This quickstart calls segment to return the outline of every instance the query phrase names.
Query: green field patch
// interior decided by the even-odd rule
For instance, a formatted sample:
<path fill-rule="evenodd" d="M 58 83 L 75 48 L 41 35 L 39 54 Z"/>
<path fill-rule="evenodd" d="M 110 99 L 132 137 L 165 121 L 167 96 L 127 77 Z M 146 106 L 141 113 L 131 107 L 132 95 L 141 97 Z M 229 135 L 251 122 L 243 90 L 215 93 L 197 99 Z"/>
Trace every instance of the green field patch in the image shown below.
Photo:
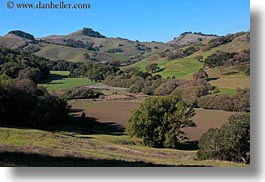
<path fill-rule="evenodd" d="M 228 95 L 235 95 L 236 93 L 236 89 L 231 88 L 227 88 L 222 87 L 218 88 L 220 92 L 217 94 Z"/>
<path fill-rule="evenodd" d="M 67 71 L 51 71 L 50 78 L 47 80 L 43 81 L 40 85 L 46 87 L 49 92 L 54 91 L 62 91 L 70 89 L 77 87 L 91 85 L 96 83 L 86 78 L 72 78 L 68 77 L 70 73 Z"/>
<path fill-rule="evenodd" d="M 169 61 L 167 61 L 163 59 L 158 59 L 154 61 L 151 61 L 147 59 L 123 68 L 124 69 L 130 67 L 136 67 L 140 68 L 141 71 L 146 71 L 145 67 L 149 64 L 153 63 L 157 63 L 159 67 L 163 71 L 154 73 L 154 74 L 158 74 L 165 78 L 174 76 L 177 78 L 187 79 L 191 79 L 193 77 L 189 75 L 191 75 L 198 70 L 203 67 L 203 63 L 200 62 L 192 58 L 180 58 L 182 59 L 177 59 Z"/>
<path fill-rule="evenodd" d="M 164 71 L 157 73 L 164 77 L 166 77 L 170 76 L 170 77 L 174 76 L 177 78 L 185 78 L 197 71 L 200 69 L 198 68 L 202 68 L 203 64 L 200 62 L 194 59 L 188 59 L 185 58 L 181 59 L 177 59 L 175 60 L 162 62 L 158 63 L 159 67 Z"/>

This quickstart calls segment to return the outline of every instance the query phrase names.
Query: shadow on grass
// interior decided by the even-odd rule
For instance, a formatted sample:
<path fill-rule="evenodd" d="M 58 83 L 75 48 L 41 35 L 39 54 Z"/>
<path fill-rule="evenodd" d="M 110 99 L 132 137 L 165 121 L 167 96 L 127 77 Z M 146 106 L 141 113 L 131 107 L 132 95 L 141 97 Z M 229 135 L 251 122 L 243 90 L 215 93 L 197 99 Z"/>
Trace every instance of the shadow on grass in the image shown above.
<path fill-rule="evenodd" d="M 105 159 L 91 159 L 75 157 L 70 157 L 66 156 L 58 157 L 45 155 L 28 153 L 16 152 L 4 152 L 0 153 L 0 166 L 7 167 L 207 167 L 209 166 L 199 165 L 181 165 L 177 166 L 163 165 L 154 164 L 150 163 L 146 163 L 141 161 L 132 162 L 128 161 L 117 160 Z"/>
<path fill-rule="evenodd" d="M 179 143 L 177 144 L 176 149 L 181 150 L 192 150 L 190 151 L 194 150 L 198 150 L 199 149 L 198 145 L 198 141 L 186 141 L 182 143 Z"/>
<path fill-rule="evenodd" d="M 124 132 L 125 128 L 121 125 L 118 124 L 114 122 L 99 122 L 97 118 L 85 116 L 84 111 L 83 109 L 75 109 L 71 108 L 69 112 L 70 116 L 67 123 L 62 126 L 58 127 L 52 130 L 59 131 L 72 132 L 84 135 L 87 134 L 99 134 L 118 135 L 124 135 Z M 79 112 L 83 112 L 81 116 L 79 116 Z"/>
<path fill-rule="evenodd" d="M 208 78 L 207 81 L 214 81 L 219 79 L 221 79 L 217 77 L 215 78 Z"/>
<path fill-rule="evenodd" d="M 152 71 L 153 75 L 155 73 L 157 73 L 161 72 L 165 70 L 165 68 L 161 68 L 157 70 L 156 69 L 153 73 Z"/>
<path fill-rule="evenodd" d="M 124 135 L 124 130 L 126 129 L 122 126 L 116 123 L 112 122 L 100 122 L 96 119 L 98 118 L 90 117 L 85 117 L 71 116 L 68 122 L 62 126 L 56 128 L 52 130 L 55 131 L 72 132 L 83 135 L 90 134 L 97 134 L 116 135 Z M 77 110 L 73 112 L 79 112 Z"/>
<path fill-rule="evenodd" d="M 69 77 L 65 75 L 55 74 L 50 74 L 49 78 L 46 80 L 44 80 L 40 83 L 42 84 L 46 84 L 50 83 L 51 84 L 50 82 L 57 80 L 61 80 L 65 78 L 69 78 Z M 60 84 L 58 83 L 51 83 L 54 84 Z"/>

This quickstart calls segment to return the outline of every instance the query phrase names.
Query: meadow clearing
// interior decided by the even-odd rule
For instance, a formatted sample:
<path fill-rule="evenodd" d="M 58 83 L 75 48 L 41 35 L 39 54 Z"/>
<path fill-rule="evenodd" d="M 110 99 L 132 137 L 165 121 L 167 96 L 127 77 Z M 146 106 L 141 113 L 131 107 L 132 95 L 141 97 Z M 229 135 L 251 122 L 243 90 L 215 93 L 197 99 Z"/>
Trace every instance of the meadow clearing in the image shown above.
<path fill-rule="evenodd" d="M 61 91 L 71 89 L 77 87 L 90 85 L 95 84 L 95 83 L 90 80 L 86 78 L 70 78 L 69 76 L 70 72 L 66 71 L 50 71 L 50 75 L 51 74 L 49 79 L 44 81 L 39 85 L 45 87 L 50 92 L 57 91 Z"/>

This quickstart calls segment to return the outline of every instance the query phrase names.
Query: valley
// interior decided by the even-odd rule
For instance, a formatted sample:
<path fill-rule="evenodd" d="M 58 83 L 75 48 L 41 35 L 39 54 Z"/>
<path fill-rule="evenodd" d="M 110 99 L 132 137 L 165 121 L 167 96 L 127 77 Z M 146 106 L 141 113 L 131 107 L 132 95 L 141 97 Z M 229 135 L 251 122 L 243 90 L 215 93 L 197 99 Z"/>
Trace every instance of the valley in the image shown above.
<path fill-rule="evenodd" d="M 36 38 L 31 34 L 18 30 L 12 31 L 0 38 L 0 91 L 2 95 L 0 117 L 4 117 L 0 124 L 0 166 L 129 166 L 136 167 L 140 166 L 209 167 L 249 167 L 241 161 L 231 162 L 217 159 L 199 160 L 198 155 L 201 138 L 212 128 L 222 128 L 224 124 L 228 124 L 233 115 L 250 113 L 250 53 L 249 32 L 241 32 L 224 36 L 209 34 L 186 32 L 168 42 L 140 42 L 118 37 L 117 38 L 107 37 L 90 28 L 85 28 L 66 35 L 51 35 L 46 37 Z M 168 100 L 176 100 L 172 107 L 165 104 L 168 112 L 175 108 L 175 113 L 165 113 L 161 120 L 172 120 L 173 114 L 183 113 L 183 117 L 175 116 L 185 124 L 181 124 L 177 130 L 178 135 L 171 138 L 171 146 L 164 146 L 154 147 L 146 144 L 146 138 L 139 136 L 131 136 L 126 128 L 133 119 L 138 117 L 137 121 L 151 113 L 148 117 L 147 122 L 157 119 L 153 110 L 161 112 L 163 108 L 156 105 Z M 192 110 L 190 119 L 182 121 L 186 112 L 177 112 L 180 107 L 186 107 Z M 189 126 L 183 127 L 188 121 L 194 123 L 193 127 Z M 141 117 L 136 115 L 140 113 L 139 108 L 145 108 Z M 149 102 L 155 102 L 150 106 L 143 106 Z M 158 136 L 167 141 L 166 136 Z M 164 130 L 170 126 L 161 126 Z M 26 97 L 24 101 L 20 95 Z"/>

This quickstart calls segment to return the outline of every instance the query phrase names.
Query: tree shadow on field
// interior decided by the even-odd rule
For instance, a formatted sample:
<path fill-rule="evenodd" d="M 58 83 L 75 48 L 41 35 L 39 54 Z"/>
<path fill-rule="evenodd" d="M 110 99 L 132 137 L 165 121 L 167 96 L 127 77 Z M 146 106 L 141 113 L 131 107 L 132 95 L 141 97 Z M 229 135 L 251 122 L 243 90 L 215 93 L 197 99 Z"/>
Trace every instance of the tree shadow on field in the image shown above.
<path fill-rule="evenodd" d="M 116 135 L 124 135 L 124 131 L 126 129 L 122 126 L 116 123 L 112 122 L 99 122 L 97 118 L 92 117 L 88 117 L 83 114 L 80 117 L 78 113 L 82 112 L 84 110 L 80 109 L 71 109 L 70 114 L 70 116 L 67 123 L 62 126 L 56 127 L 55 131 L 73 132 L 79 134 L 83 135 L 90 134 L 97 134 Z"/>
<path fill-rule="evenodd" d="M 221 78 L 215 77 L 211 78 L 208 78 L 207 81 L 214 81 L 219 79 Z"/>
<path fill-rule="evenodd" d="M 49 83 L 56 80 L 61 80 L 65 78 L 69 78 L 69 77 L 65 75 L 55 74 L 50 74 L 49 78 L 46 80 L 44 80 L 40 83 L 43 84 L 49 84 L 47 83 L 52 84 L 61 84 L 59 83 Z"/>
<path fill-rule="evenodd" d="M 163 165 L 148 163 L 141 161 L 126 161 L 110 159 L 90 159 L 81 157 L 59 156 L 51 156 L 34 153 L 26 153 L 14 151 L 12 152 L 0 152 L 0 166 L 7 167 L 207 167 L 209 166 L 199 165 L 180 165 L 176 166 L 168 165 Z"/>
<path fill-rule="evenodd" d="M 192 151 L 193 150 L 197 150 L 199 149 L 198 145 L 198 141 L 196 140 L 193 141 L 189 140 L 190 141 L 181 142 L 183 143 L 178 143 L 176 147 L 175 148 L 179 150 L 188 150 Z"/>

